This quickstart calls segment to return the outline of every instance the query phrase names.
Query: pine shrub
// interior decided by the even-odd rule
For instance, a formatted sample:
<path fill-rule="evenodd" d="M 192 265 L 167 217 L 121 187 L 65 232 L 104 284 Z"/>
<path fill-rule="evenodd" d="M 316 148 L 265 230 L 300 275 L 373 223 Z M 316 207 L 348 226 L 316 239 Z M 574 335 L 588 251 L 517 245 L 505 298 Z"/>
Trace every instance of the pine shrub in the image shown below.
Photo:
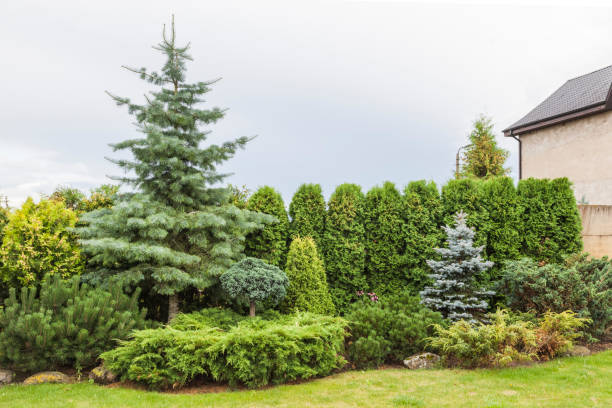
<path fill-rule="evenodd" d="M 275 217 L 277 221 L 275 223 L 268 225 L 262 230 L 254 232 L 248 235 L 246 239 L 246 244 L 245 253 L 249 256 L 261 259 L 280 268 L 284 267 L 286 261 L 287 249 L 287 242 L 289 230 L 289 220 L 287 214 L 281 195 L 271 187 L 265 186 L 258 189 L 249 199 L 246 208 L 252 211 L 268 214 Z"/>
<path fill-rule="evenodd" d="M 336 188 L 329 200 L 325 223 L 324 245 L 323 249 L 328 282 L 333 301 L 337 310 L 341 312 L 345 311 L 357 291 L 366 287 L 365 270 L 365 257 L 363 207 L 364 196 L 360 187 L 354 184 L 342 184 Z"/>
<path fill-rule="evenodd" d="M 406 271 L 402 267 L 403 238 L 402 233 L 403 226 L 402 207 L 402 197 L 392 182 L 385 182 L 382 187 L 373 187 L 366 195 L 364 205 L 365 248 L 366 252 L 365 267 L 368 283 L 371 289 L 380 294 L 393 293 L 401 290 L 407 283 Z"/>
<path fill-rule="evenodd" d="M 376 367 L 384 363 L 401 363 L 403 359 L 415 353 L 423 351 L 426 344 L 426 338 L 433 334 L 432 324 L 443 324 L 441 315 L 426 308 L 421 305 L 418 297 L 403 292 L 395 295 L 382 295 L 377 301 L 375 296 L 362 296 L 358 302 L 352 304 L 345 317 L 349 322 L 350 334 L 347 350 L 350 362 L 357 368 Z"/>
<path fill-rule="evenodd" d="M 319 248 L 322 244 L 322 237 L 324 232 L 325 212 L 325 202 L 320 184 L 302 184 L 295 193 L 289 206 L 290 226 L 290 234 L 289 239 L 291 240 L 297 237 L 311 237 Z"/>
<path fill-rule="evenodd" d="M 309 237 L 303 238 L 297 237 L 291 243 L 287 259 L 286 272 L 289 279 L 289 287 L 285 298 L 282 307 L 286 312 L 310 312 L 322 314 L 335 314 L 335 308 L 330 295 L 327 283 L 325 271 L 323 263 L 318 254 L 317 247 L 313 239 Z"/>
<path fill-rule="evenodd" d="M 220 382 L 227 382 L 232 386 L 243 384 L 252 388 L 327 375 L 346 364 L 342 355 L 346 331 L 346 323 L 343 319 L 305 313 L 292 316 L 284 316 L 271 320 L 258 318 L 242 320 L 226 328 L 205 318 L 201 323 L 186 327 L 179 325 L 152 330 L 135 331 L 131 340 L 122 342 L 119 347 L 102 355 L 105 366 L 120 375 L 123 380 L 130 380 L 145 384 L 152 388 L 178 388 L 199 377 Z M 191 320 L 199 320 L 197 315 Z M 179 314 L 178 320 L 183 321 Z"/>
<path fill-rule="evenodd" d="M 115 346 L 117 339 L 126 339 L 133 329 L 142 329 L 145 325 L 146 310 L 138 310 L 138 290 L 131 296 L 125 295 L 119 287 L 111 286 L 108 291 L 91 288 L 84 284 L 80 284 L 76 276 L 65 282 L 57 275 L 48 277 L 42 282 L 40 290 L 22 287 L 19 296 L 13 287 L 0 312 L 0 364 L 16 370 L 26 372 L 56 369 L 62 367 L 86 368 L 95 364 L 99 355 Z"/>
<path fill-rule="evenodd" d="M 21 208 L 11 214 L 3 231 L 4 236 L 0 250 L 0 263 L 3 267 L 0 271 L 2 278 L 10 287 L 29 286 L 39 284 L 45 274 L 56 275 L 66 278 L 82 273 L 83 265 L 80 248 L 74 235 L 70 230 L 76 225 L 77 217 L 73 211 L 65 207 L 63 202 L 43 199 L 37 204 L 29 197 Z"/>
<path fill-rule="evenodd" d="M 432 259 L 436 256 L 434 249 L 442 244 L 444 235 L 441 229 L 442 217 L 442 206 L 439 192 L 435 183 L 422 180 L 409 183 L 404 190 L 402 201 L 403 230 L 402 232 L 404 248 L 402 266 L 407 271 L 408 289 L 415 293 L 420 292 L 428 281 L 427 277 L 429 270 L 425 260 Z"/>

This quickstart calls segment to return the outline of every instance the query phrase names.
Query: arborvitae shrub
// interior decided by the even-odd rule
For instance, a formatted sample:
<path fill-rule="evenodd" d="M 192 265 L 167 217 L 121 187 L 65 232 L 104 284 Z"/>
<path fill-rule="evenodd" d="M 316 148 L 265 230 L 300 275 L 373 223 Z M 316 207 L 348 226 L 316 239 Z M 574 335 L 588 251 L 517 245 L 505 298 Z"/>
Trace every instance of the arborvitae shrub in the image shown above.
<path fill-rule="evenodd" d="M 587 331 L 594 336 L 602 336 L 612 324 L 612 264 L 607 258 L 587 260 L 585 255 L 569 262 L 565 265 L 561 264 L 548 264 L 541 266 L 535 261 L 527 258 L 516 261 L 507 262 L 504 266 L 499 284 L 501 292 L 505 295 L 508 306 L 516 310 L 527 312 L 534 312 L 542 316 L 546 311 L 561 312 L 568 310 L 572 310 L 582 317 L 592 319 L 587 326 Z"/>
<path fill-rule="evenodd" d="M 266 301 L 274 305 L 278 304 L 285 296 L 287 287 L 289 282 L 286 274 L 276 266 L 268 264 L 262 260 L 256 258 L 248 257 L 233 265 L 220 278 L 221 285 L 225 292 L 229 294 L 232 298 L 245 301 L 250 307 L 250 316 L 254 318 L 255 312 L 256 302 L 262 302 Z"/>
<path fill-rule="evenodd" d="M 119 287 L 113 286 L 106 290 L 92 288 L 80 283 L 76 276 L 65 282 L 58 276 L 48 276 L 42 283 L 39 293 L 36 288 L 22 288 L 19 297 L 13 287 L 0 312 L 0 363 L 4 366 L 20 371 L 26 372 L 55 369 L 61 367 L 73 367 L 78 369 L 93 366 L 101 353 L 114 347 L 117 339 L 126 339 L 133 329 L 142 329 L 145 325 L 144 317 L 147 310 L 138 310 L 138 290 L 131 296 L 125 295 Z"/>
<path fill-rule="evenodd" d="M 246 247 L 245 251 L 247 255 L 261 259 L 271 264 L 283 268 L 286 261 L 287 245 L 289 222 L 286 210 L 281 195 L 271 187 L 265 186 L 258 189 L 248 200 L 247 209 L 252 211 L 264 213 L 274 216 L 278 221 L 266 226 L 263 230 L 254 232 L 248 235 L 246 239 Z"/>
<path fill-rule="evenodd" d="M 309 237 L 303 238 L 297 237 L 291 243 L 287 259 L 286 269 L 286 273 L 289 279 L 289 287 L 285 298 L 282 307 L 285 311 L 292 312 L 310 312 L 322 314 L 331 314 L 335 313 L 335 308 L 330 295 L 326 278 L 325 270 L 321 258 L 319 257 L 316 245 L 313 239 Z"/>
<path fill-rule="evenodd" d="M 27 286 L 39 284 L 45 274 L 58 275 L 66 278 L 72 275 L 81 273 L 83 266 L 80 248 L 74 234 L 68 230 L 76 225 L 77 217 L 73 211 L 65 207 L 63 202 L 43 199 L 37 204 L 29 197 L 21 208 L 10 215 L 9 220 L 3 231 L 4 235 L 0 252 L 1 276 L 8 285 L 17 287 L 23 285 Z"/>
<path fill-rule="evenodd" d="M 343 312 L 351 301 L 355 299 L 355 293 L 367 287 L 364 268 L 365 264 L 365 255 L 363 213 L 363 203 L 364 197 L 360 187 L 354 184 L 342 184 L 336 188 L 328 203 L 328 209 L 325 223 L 324 246 L 324 256 L 328 282 L 333 301 L 338 311 Z"/>
<path fill-rule="evenodd" d="M 522 243 L 521 254 L 541 261 L 552 262 L 561 262 L 565 256 L 579 252 L 582 248 L 581 231 L 581 223 L 575 199 L 572 192 L 570 182 L 565 178 L 551 180 L 530 178 L 519 181 L 518 188 Z"/>
<path fill-rule="evenodd" d="M 487 245 L 487 236 L 489 229 L 489 214 L 483 202 L 481 192 L 481 185 L 482 181 L 473 179 L 449 180 L 447 184 L 442 187 L 441 198 L 443 209 L 443 225 L 449 225 L 453 223 L 455 214 L 461 211 L 465 212 L 468 216 L 468 226 L 474 228 L 476 232 L 475 239 L 475 245 Z"/>
<path fill-rule="evenodd" d="M 350 363 L 359 368 L 379 366 L 384 363 L 399 363 L 404 359 L 412 354 L 423 351 L 426 344 L 426 338 L 433 334 L 432 324 L 442 324 L 442 316 L 421 305 L 418 297 L 403 292 L 399 294 L 389 295 L 382 295 L 377 301 L 365 295 L 357 302 L 352 304 L 345 318 L 349 321 L 350 335 L 347 349 Z"/>
<path fill-rule="evenodd" d="M 289 206 L 290 226 L 290 240 L 299 237 L 312 237 L 318 246 L 322 246 L 322 236 L 324 232 L 325 208 L 325 202 L 320 184 L 302 184 L 295 193 Z"/>
<path fill-rule="evenodd" d="M 105 366 L 120 375 L 123 380 L 130 380 L 145 384 L 152 388 L 180 387 L 197 377 L 222 382 L 228 382 L 232 385 L 243 384 L 251 388 L 326 375 L 346 364 L 343 357 L 346 322 L 340 318 L 305 313 L 291 316 L 283 316 L 268 320 L 257 318 L 243 320 L 233 325 L 226 323 L 219 324 L 211 322 L 207 315 L 202 322 L 198 323 L 198 316 L 188 319 L 192 323 L 186 327 L 174 325 L 154 330 L 135 331 L 131 340 L 122 342 L 119 347 L 102 355 Z M 178 320 L 183 321 L 179 314 Z"/>
<path fill-rule="evenodd" d="M 442 215 L 442 205 L 440 199 L 440 194 L 435 183 L 422 180 L 409 183 L 404 190 L 404 194 L 402 198 L 402 205 L 404 250 L 402 264 L 407 273 L 408 283 L 408 289 L 416 294 L 422 289 L 428 280 L 427 276 L 429 272 L 426 260 L 435 258 L 434 248 L 441 245 L 444 235 L 441 229 Z"/>
<path fill-rule="evenodd" d="M 486 259 L 493 261 L 496 266 L 491 269 L 491 275 L 489 279 L 496 280 L 500 267 L 505 260 L 518 259 L 521 239 L 519 232 L 520 228 L 520 223 L 517 191 L 511 178 L 505 177 L 499 177 L 483 181 L 480 187 L 482 204 L 488 213 L 487 228 L 487 242 L 484 252 Z"/>
<path fill-rule="evenodd" d="M 365 266 L 367 279 L 371 289 L 380 294 L 398 292 L 407 284 L 406 272 L 401 266 L 402 259 L 403 241 L 402 197 L 392 182 L 385 182 L 382 187 L 374 187 L 366 194 L 364 205 L 365 244 L 366 252 Z"/>

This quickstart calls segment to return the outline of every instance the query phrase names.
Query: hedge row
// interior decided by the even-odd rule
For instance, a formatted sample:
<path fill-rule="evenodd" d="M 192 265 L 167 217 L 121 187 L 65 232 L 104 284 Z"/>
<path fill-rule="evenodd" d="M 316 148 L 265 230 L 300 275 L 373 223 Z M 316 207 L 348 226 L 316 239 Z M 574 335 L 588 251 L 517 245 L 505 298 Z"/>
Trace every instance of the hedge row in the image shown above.
<path fill-rule="evenodd" d="M 393 183 L 387 182 L 364 193 L 359 185 L 343 184 L 336 188 L 326 205 L 320 185 L 306 184 L 300 186 L 290 203 L 288 217 L 280 194 L 270 187 L 262 187 L 249 198 L 248 208 L 277 216 L 280 222 L 248 238 L 247 247 L 250 254 L 259 256 L 283 268 L 289 244 L 294 237 L 312 236 L 323 258 L 331 293 L 338 310 L 343 311 L 353 299 L 356 290 L 372 290 L 380 294 L 395 293 L 406 288 L 416 293 L 425 283 L 428 270 L 424 260 L 434 257 L 433 248 L 442 244 L 441 226 L 451 223 L 453 215 L 461 209 L 469 215 L 468 224 L 477 230 L 476 244 L 485 246 L 484 257 L 497 263 L 488 279 L 497 280 L 502 261 L 528 256 L 538 261 L 559 262 L 567 255 L 579 252 L 582 248 L 580 219 L 570 182 L 566 179 L 522 179 L 516 187 L 508 176 L 482 181 L 470 179 L 451 180 L 439 191 L 435 183 L 422 181 L 410 182 L 401 193 Z"/>

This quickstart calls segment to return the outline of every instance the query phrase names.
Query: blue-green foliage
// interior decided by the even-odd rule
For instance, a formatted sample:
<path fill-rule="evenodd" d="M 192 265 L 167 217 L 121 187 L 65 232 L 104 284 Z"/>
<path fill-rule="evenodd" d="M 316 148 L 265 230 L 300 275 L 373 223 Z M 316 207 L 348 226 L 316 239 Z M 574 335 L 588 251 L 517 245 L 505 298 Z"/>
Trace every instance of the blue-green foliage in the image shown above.
<path fill-rule="evenodd" d="M 276 266 L 270 265 L 257 258 L 248 257 L 231 266 L 228 271 L 221 275 L 220 280 L 222 288 L 233 298 L 245 301 L 253 305 L 253 313 L 255 312 L 254 307 L 256 302 L 268 301 L 269 303 L 276 304 L 282 300 L 285 296 L 287 287 L 289 282 L 286 274 Z"/>
<path fill-rule="evenodd" d="M 251 388 L 326 375 L 343 366 L 346 362 L 342 356 L 346 331 L 346 323 L 343 319 L 306 313 L 292 316 L 283 316 L 270 320 L 256 318 L 241 320 L 234 324 L 228 322 L 227 316 L 217 325 L 206 313 L 199 324 L 200 315 L 196 315 L 188 319 L 178 316 L 178 324 L 154 330 L 135 331 L 131 340 L 122 342 L 119 347 L 102 355 L 105 366 L 120 375 L 123 380 L 130 380 L 145 384 L 152 388 L 181 387 L 197 377 L 222 382 L 228 382 L 232 385 L 243 384 Z"/>

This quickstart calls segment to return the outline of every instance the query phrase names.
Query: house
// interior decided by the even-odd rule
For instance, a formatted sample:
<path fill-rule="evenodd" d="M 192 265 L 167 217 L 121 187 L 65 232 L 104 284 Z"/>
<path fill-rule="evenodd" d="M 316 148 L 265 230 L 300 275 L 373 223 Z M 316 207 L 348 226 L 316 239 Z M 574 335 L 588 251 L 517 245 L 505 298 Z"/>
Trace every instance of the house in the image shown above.
<path fill-rule="evenodd" d="M 504 135 L 516 139 L 519 144 L 519 178 L 547 178 L 568 177 L 572 182 L 576 199 L 582 204 L 590 204 L 579 206 L 582 218 L 585 250 L 595 256 L 612 255 L 612 65 L 569 80 L 541 103 L 519 120 L 504 130 Z"/>

